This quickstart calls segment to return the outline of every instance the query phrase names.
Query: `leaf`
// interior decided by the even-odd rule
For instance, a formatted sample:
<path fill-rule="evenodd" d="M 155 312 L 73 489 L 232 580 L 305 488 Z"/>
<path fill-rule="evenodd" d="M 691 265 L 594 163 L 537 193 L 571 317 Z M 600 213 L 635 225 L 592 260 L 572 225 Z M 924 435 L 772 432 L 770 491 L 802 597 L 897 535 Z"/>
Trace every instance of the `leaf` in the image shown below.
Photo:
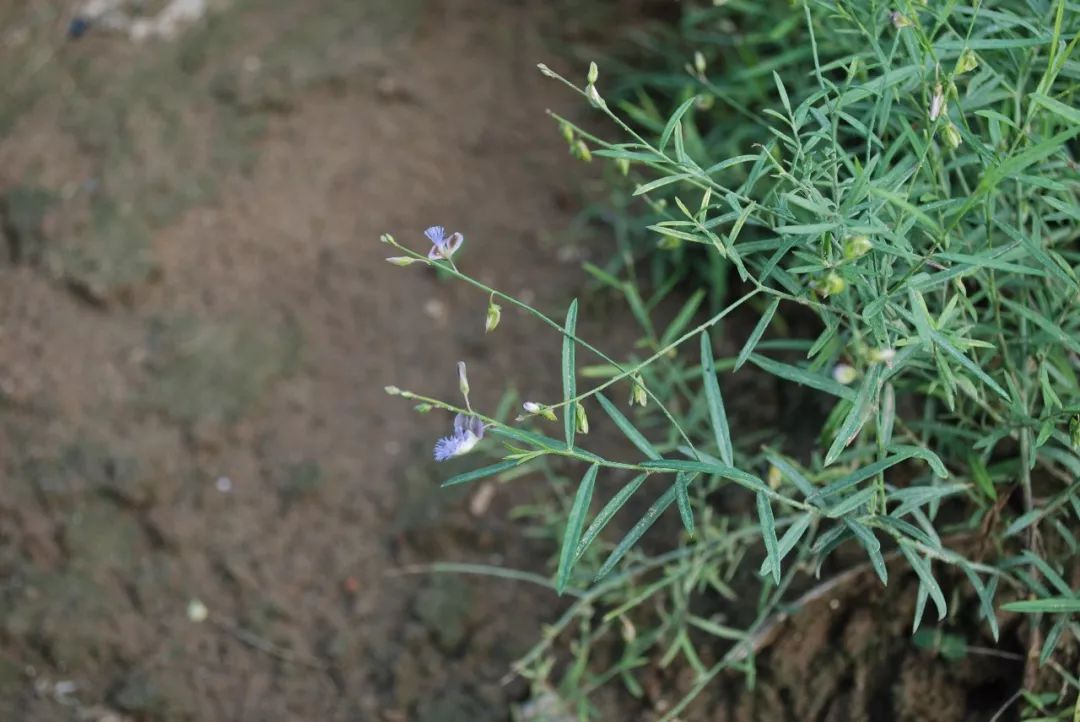
<path fill-rule="evenodd" d="M 779 540 L 776 561 L 781 563 L 799 541 L 806 532 L 814 518 L 810 513 L 800 515 Z M 759 575 L 764 576 L 772 573 L 773 559 L 767 556 L 759 570 Z"/>
<path fill-rule="evenodd" d="M 833 463 L 850 443 L 855 439 L 868 417 L 871 409 L 871 399 L 876 398 L 880 390 L 882 374 L 884 368 L 884 364 L 874 364 L 870 369 L 865 378 L 851 409 L 846 417 L 825 457 L 824 464 L 827 466 Z"/>
<path fill-rule="evenodd" d="M 706 399 L 715 440 L 722 461 L 729 466 L 733 466 L 733 449 L 727 417 L 718 381 L 710 338 L 706 330 L 701 333 L 701 367 Z"/>
<path fill-rule="evenodd" d="M 1023 613 L 1080 614 L 1080 598 L 1070 597 L 1049 597 L 1041 599 L 1016 601 L 1004 604 L 1001 608 L 1008 611 Z"/>
<path fill-rule="evenodd" d="M 644 454 L 651 459 L 657 460 L 661 459 L 661 455 L 630 421 L 619 411 L 617 407 L 601 394 L 596 394 L 597 401 L 626 437 Z"/>
<path fill-rule="evenodd" d="M 456 475 L 445 481 L 440 486 L 444 488 L 470 482 L 498 474 L 502 472 L 515 467 L 522 462 L 516 460 L 507 460 L 488 466 L 468 472 Z"/>
<path fill-rule="evenodd" d="M 762 315 L 740 352 L 735 362 L 734 369 L 736 372 L 741 367 L 750 356 L 760 339 L 771 322 L 780 302 L 780 298 L 777 297 L 772 300 Z"/>
<path fill-rule="evenodd" d="M 834 381 L 830 378 L 809 372 L 804 369 L 777 361 L 760 355 L 751 353 L 750 359 L 753 363 L 763 370 L 775 376 L 828 393 L 849 401 L 854 401 L 856 397 L 856 392 L 849 388 Z"/>
<path fill-rule="evenodd" d="M 663 495 L 652 504 L 646 512 L 617 545 L 605 561 L 596 575 L 594 581 L 598 581 L 609 574 L 623 557 L 649 529 L 660 515 L 671 505 L 675 498 L 677 491 L 677 485 L 673 484 Z"/>
<path fill-rule="evenodd" d="M 677 339 L 682 333 L 692 319 L 694 314 L 706 296 L 706 289 L 700 289 L 688 299 L 672 322 L 669 324 L 659 342 L 660 347 L 666 347 Z"/>
<path fill-rule="evenodd" d="M 774 453 L 767 453 L 766 456 L 770 463 L 778 469 L 810 502 L 814 500 L 810 498 L 815 496 L 815 487 L 796 468 L 785 459 Z"/>
<path fill-rule="evenodd" d="M 776 585 L 780 585 L 781 565 L 774 517 L 769 499 L 763 493 L 757 493 L 757 510 L 766 552 L 766 557 L 772 572 L 773 579 Z"/>
<path fill-rule="evenodd" d="M 695 532 L 695 527 L 693 515 L 688 492 L 689 483 L 692 479 L 694 475 L 684 472 L 676 475 L 675 485 L 676 489 L 676 500 L 682 523 L 688 535 L 693 538 Z"/>
<path fill-rule="evenodd" d="M 1056 621 L 1047 634 L 1040 654 L 1039 661 L 1040 666 L 1045 665 L 1053 653 L 1058 643 L 1068 621 L 1068 618 L 1063 616 Z"/>
<path fill-rule="evenodd" d="M 680 173 L 661 177 L 643 185 L 637 187 L 633 194 L 635 196 L 643 195 L 657 189 L 667 185 L 692 178 L 692 174 Z"/>
<path fill-rule="evenodd" d="M 566 445 L 568 449 L 573 449 L 576 424 L 576 417 L 573 406 L 576 395 L 576 372 L 575 353 L 576 343 L 574 339 L 577 319 L 578 302 L 575 298 L 568 308 L 564 329 L 562 356 L 563 393 L 564 403 L 563 416 Z"/>
<path fill-rule="evenodd" d="M 867 552 L 874 569 L 884 585 L 888 585 L 888 574 L 884 558 L 881 552 L 880 543 L 870 528 L 858 521 L 845 519 L 844 522 L 853 533 L 859 542 Z"/>
<path fill-rule="evenodd" d="M 899 548 L 919 578 L 936 607 L 939 615 L 939 620 L 943 620 L 947 613 L 947 605 L 941 588 L 932 573 L 930 563 L 919 554 L 909 543 L 901 542 Z"/>
<path fill-rule="evenodd" d="M 572 506 L 568 516 L 561 549 L 556 581 L 557 593 L 561 596 L 565 589 L 576 558 L 576 552 L 592 497 L 596 479 L 599 469 L 599 464 L 594 464 L 589 467 L 580 483 Z"/>
<path fill-rule="evenodd" d="M 872 487 L 868 487 L 857 492 L 845 498 L 835 505 L 825 510 L 826 517 L 835 518 L 840 518 L 852 512 L 865 504 L 869 503 L 877 492 L 876 488 Z"/>
<path fill-rule="evenodd" d="M 685 113 L 691 108 L 697 99 L 696 95 L 684 101 L 668 120 L 661 134 L 658 145 L 658 149 L 663 152 L 676 127 L 680 122 Z"/>
<path fill-rule="evenodd" d="M 648 476 L 646 472 L 635 477 L 616 493 L 601 510 L 593 520 L 582 536 L 575 551 L 574 558 L 575 563 L 583 555 L 585 551 L 595 540 L 606 525 L 640 487 Z"/>
<path fill-rule="evenodd" d="M 766 493 L 772 493 L 766 484 L 756 476 L 732 467 L 696 461 L 661 459 L 641 462 L 640 466 L 645 468 L 671 472 L 685 471 L 716 475 L 729 479 L 753 491 L 766 491 Z"/>
<path fill-rule="evenodd" d="M 790 101 L 786 90 L 779 74 L 774 69 L 773 73 L 774 81 L 778 90 L 782 103 L 789 116 L 792 116 L 792 111 Z"/>

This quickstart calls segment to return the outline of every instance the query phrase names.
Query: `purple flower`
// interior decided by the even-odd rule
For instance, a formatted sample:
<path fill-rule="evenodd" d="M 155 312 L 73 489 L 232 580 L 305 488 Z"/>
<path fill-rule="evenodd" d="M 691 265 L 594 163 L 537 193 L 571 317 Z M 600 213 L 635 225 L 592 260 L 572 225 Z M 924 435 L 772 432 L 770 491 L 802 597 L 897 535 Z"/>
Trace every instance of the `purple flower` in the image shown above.
<path fill-rule="evenodd" d="M 457 414 L 454 419 L 454 429 L 452 434 L 437 441 L 434 448 L 434 459 L 440 462 L 467 453 L 472 450 L 483 437 L 486 428 L 479 418 L 462 414 Z"/>
<path fill-rule="evenodd" d="M 434 260 L 445 259 L 449 260 L 462 244 L 464 239 L 462 233 L 456 232 L 447 236 L 445 228 L 441 226 L 435 226 L 428 228 L 425 232 L 425 236 L 434 243 L 432 249 L 429 251 L 428 258 Z"/>

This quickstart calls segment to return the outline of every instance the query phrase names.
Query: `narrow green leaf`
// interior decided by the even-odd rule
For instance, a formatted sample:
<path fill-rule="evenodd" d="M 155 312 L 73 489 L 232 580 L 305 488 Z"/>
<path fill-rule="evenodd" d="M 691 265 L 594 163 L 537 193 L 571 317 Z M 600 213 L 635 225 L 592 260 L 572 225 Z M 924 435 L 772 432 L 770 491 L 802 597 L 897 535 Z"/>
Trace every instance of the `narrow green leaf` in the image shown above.
<path fill-rule="evenodd" d="M 815 489 L 811 482 L 805 478 L 805 476 L 784 458 L 776 454 L 770 452 L 765 455 L 770 463 L 778 469 L 809 501 L 814 501 L 810 498 L 815 496 Z"/>
<path fill-rule="evenodd" d="M 771 322 L 781 300 L 778 297 L 773 299 L 763 313 L 759 320 L 740 352 L 737 358 L 733 369 L 737 372 L 753 352 L 765 331 Z"/>
<path fill-rule="evenodd" d="M 830 378 L 819 374 L 815 374 L 798 367 L 773 360 L 773 359 L 752 353 L 749 360 L 766 372 L 792 382 L 811 387 L 849 401 L 856 401 L 856 392 L 850 388 L 834 381 Z"/>
<path fill-rule="evenodd" d="M 1050 597 L 1041 599 L 1016 601 L 1004 604 L 1002 608 L 1007 611 L 1022 613 L 1080 614 L 1080 598 L 1070 597 Z"/>
<path fill-rule="evenodd" d="M 919 578 L 936 607 L 939 615 L 939 620 L 943 620 L 947 613 L 947 605 L 941 587 L 933 576 L 930 563 L 920 555 L 918 551 L 913 548 L 907 543 L 901 542 L 899 548 Z"/>
<path fill-rule="evenodd" d="M 685 114 L 693 105 L 697 99 L 697 96 L 692 96 L 683 102 L 668 120 L 661 134 L 658 145 L 658 149 L 663 152 L 669 140 Z"/>
<path fill-rule="evenodd" d="M 703 331 L 701 335 L 701 369 L 708 408 L 715 441 L 721 458 L 725 465 L 733 466 L 733 449 L 727 417 L 718 381 L 710 338 L 707 331 Z"/>
<path fill-rule="evenodd" d="M 840 518 L 852 512 L 871 501 L 878 490 L 872 487 L 868 487 L 848 496 L 833 506 L 825 510 L 826 517 L 834 518 Z"/>
<path fill-rule="evenodd" d="M 591 501 L 596 478 L 599 470 L 599 464 L 594 464 L 589 467 L 581 481 L 568 517 L 561 548 L 560 557 L 556 580 L 557 593 L 561 596 L 565 590 L 568 581 L 576 558 L 576 552 L 581 536 L 584 523 Z"/>
<path fill-rule="evenodd" d="M 667 185 L 692 178 L 692 174 L 683 173 L 678 174 L 667 175 L 637 187 L 633 194 L 635 196 L 643 195 Z"/>
<path fill-rule="evenodd" d="M 705 289 L 698 289 L 686 302 L 672 321 L 665 330 L 659 342 L 660 347 L 666 347 L 677 339 L 688 326 L 706 295 Z"/>
<path fill-rule="evenodd" d="M 810 513 L 799 515 L 792 525 L 788 527 L 784 535 L 779 539 L 776 561 L 782 563 L 783 559 L 788 555 L 806 532 L 814 518 Z M 763 561 L 759 570 L 759 576 L 773 575 L 773 559 L 767 556 Z"/>
<path fill-rule="evenodd" d="M 644 473 L 635 477 L 616 493 L 601 510 L 593 520 L 582 536 L 575 551 L 574 559 L 575 563 L 599 535 L 607 524 L 640 487 L 649 475 Z"/>
<path fill-rule="evenodd" d="M 470 482 L 498 474 L 514 467 L 521 463 L 517 460 L 507 460 L 495 464 L 471 471 L 456 475 L 445 481 L 441 485 L 441 487 L 448 487 Z"/>
<path fill-rule="evenodd" d="M 766 552 L 766 557 L 772 572 L 774 583 L 780 585 L 781 563 L 773 513 L 769 499 L 763 493 L 757 493 L 757 510 Z"/>
<path fill-rule="evenodd" d="M 1009 394 L 967 356 L 953 346 L 945 336 L 937 331 L 933 331 L 932 336 L 934 343 L 947 354 L 952 357 L 971 373 L 1005 400 L 1010 401 Z"/>
<path fill-rule="evenodd" d="M 596 394 L 597 401 L 631 443 L 650 459 L 657 460 L 661 459 L 661 455 L 630 421 L 618 410 L 616 406 L 601 394 Z"/>
<path fill-rule="evenodd" d="M 565 437 L 567 449 L 573 449 L 576 426 L 576 414 L 573 406 L 576 395 L 576 368 L 575 355 L 576 343 L 574 339 L 576 329 L 578 302 L 574 298 L 568 309 L 564 329 L 562 352 L 562 366 L 564 407 L 563 414 Z"/>
<path fill-rule="evenodd" d="M 867 552 L 874 570 L 884 585 L 888 585 L 888 574 L 884 558 L 881 552 L 880 543 L 870 528 L 858 521 L 845 519 L 844 522 L 853 533 L 859 542 Z"/>
<path fill-rule="evenodd" d="M 676 500 L 681 520 L 686 531 L 689 536 L 693 537 L 695 533 L 695 527 L 693 515 L 688 492 L 688 486 L 693 477 L 692 474 L 683 472 L 676 475 L 675 485 L 676 489 Z"/>
<path fill-rule="evenodd" d="M 674 501 L 677 491 L 677 484 L 673 484 L 662 496 L 653 503 L 641 518 L 612 551 L 595 576 L 595 580 L 598 581 L 609 574 L 626 554 L 648 530 L 656 520 Z"/>
<path fill-rule="evenodd" d="M 1039 661 L 1040 666 L 1045 665 L 1052 655 L 1068 622 L 1068 617 L 1062 616 L 1053 624 L 1050 630 L 1047 634 L 1040 654 Z"/>
<path fill-rule="evenodd" d="M 840 428 L 823 462 L 827 466 L 833 463 L 850 443 L 856 438 L 866 421 L 880 391 L 882 374 L 885 367 L 881 364 L 874 364 L 867 373 L 852 407 Z"/>

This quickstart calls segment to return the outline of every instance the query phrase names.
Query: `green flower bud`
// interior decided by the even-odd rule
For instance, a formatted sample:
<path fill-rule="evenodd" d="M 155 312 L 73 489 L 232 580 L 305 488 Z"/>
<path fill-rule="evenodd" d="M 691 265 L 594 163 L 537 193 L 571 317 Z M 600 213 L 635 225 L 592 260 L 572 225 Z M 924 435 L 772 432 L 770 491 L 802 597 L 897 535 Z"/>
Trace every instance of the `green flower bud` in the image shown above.
<path fill-rule="evenodd" d="M 962 144 L 962 138 L 957 128 L 953 123 L 949 122 L 942 128 L 942 135 L 945 145 L 950 149 L 954 150 Z"/>
<path fill-rule="evenodd" d="M 616 158 L 615 161 L 616 166 L 623 176 L 627 176 L 630 168 L 630 163 L 628 159 L 624 158 Z"/>
<path fill-rule="evenodd" d="M 827 297 L 843 293 L 846 289 L 846 283 L 843 278 L 834 272 L 829 272 L 822 281 L 818 284 L 817 289 L 818 293 L 823 297 Z"/>
<path fill-rule="evenodd" d="M 404 267 L 419 262 L 423 262 L 419 259 L 408 257 L 403 257 L 399 256 L 397 257 L 387 257 L 385 260 L 390 263 L 397 266 Z"/>
<path fill-rule="evenodd" d="M 424 414 L 430 412 L 434 408 L 432 404 L 426 402 L 418 404 L 413 409 L 419 413 Z"/>
<path fill-rule="evenodd" d="M 598 78 L 598 68 L 596 62 L 590 62 L 590 64 L 587 76 L 587 83 L 591 85 L 596 83 Z"/>
<path fill-rule="evenodd" d="M 705 56 L 699 51 L 695 51 L 694 56 L 694 68 L 699 75 L 704 75 L 707 66 Z"/>
<path fill-rule="evenodd" d="M 575 156 L 576 157 L 586 162 L 591 162 L 592 158 L 591 152 L 586 144 L 583 140 L 579 139 L 572 145 L 572 151 Z"/>
<path fill-rule="evenodd" d="M 572 144 L 574 142 L 575 136 L 573 127 L 568 123 L 564 122 L 560 122 L 560 129 L 564 138 L 568 144 Z"/>
<path fill-rule="evenodd" d="M 495 303 L 494 303 L 493 296 L 489 301 L 486 317 L 485 326 L 485 332 L 491 333 L 497 327 L 501 319 L 501 306 Z"/>
<path fill-rule="evenodd" d="M 459 389 L 463 397 L 468 397 L 470 388 L 467 377 L 466 365 L 464 361 L 459 361 L 457 365 L 458 366 L 459 384 Z"/>
<path fill-rule="evenodd" d="M 844 247 L 844 256 L 846 260 L 854 260 L 863 256 L 873 248 L 873 247 L 867 235 L 857 235 L 855 236 L 850 236 L 845 240 Z"/>
<path fill-rule="evenodd" d="M 575 402 L 575 412 L 576 426 L 578 431 L 583 434 L 589 434 L 589 425 L 588 420 L 584 406 L 579 402 Z"/>
<path fill-rule="evenodd" d="M 631 407 L 636 404 L 643 407 L 647 405 L 648 398 L 641 375 L 636 373 L 633 377 L 633 384 L 630 402 Z"/>
<path fill-rule="evenodd" d="M 387 385 L 384 389 L 387 394 L 392 396 L 401 395 L 401 391 L 400 388 L 392 385 Z"/>
<path fill-rule="evenodd" d="M 965 49 L 957 60 L 955 73 L 960 74 L 969 72 L 977 67 L 979 63 L 977 56 L 971 49 Z"/>

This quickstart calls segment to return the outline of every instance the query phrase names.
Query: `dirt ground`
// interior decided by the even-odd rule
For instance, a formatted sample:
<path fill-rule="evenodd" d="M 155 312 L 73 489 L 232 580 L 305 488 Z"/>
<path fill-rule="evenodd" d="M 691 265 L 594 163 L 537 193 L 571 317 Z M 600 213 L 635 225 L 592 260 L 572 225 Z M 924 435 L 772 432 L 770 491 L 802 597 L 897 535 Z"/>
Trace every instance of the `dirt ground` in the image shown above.
<path fill-rule="evenodd" d="M 554 310 L 564 305 L 580 278 L 567 234 L 582 173 L 544 110 L 574 101 L 534 70 L 536 61 L 558 59 L 544 42 L 545 13 L 533 3 L 237 0 L 171 41 L 135 42 L 94 27 L 78 41 L 64 38 L 75 5 L 25 0 L 0 11 L 3 33 L 0 169 L 4 236 L 0 313 L 0 647 L 0 719 L 20 720 L 496 720 L 528 693 L 523 684 L 500 685 L 509 663 L 534 640 L 553 603 L 527 588 L 481 578 L 393 575 L 403 565 L 432 560 L 473 560 L 542 570 L 549 549 L 532 549 L 506 521 L 510 502 L 498 496 L 482 519 L 468 513 L 468 495 L 438 490 L 437 481 L 456 468 L 435 470 L 429 451 L 450 420 L 435 414 L 421 416 L 382 390 L 389 383 L 451 398 L 456 392 L 456 360 L 468 361 L 475 403 L 491 409 L 508 385 L 541 397 L 557 380 L 557 344 L 534 342 L 538 328 L 508 309 L 495 335 L 483 334 L 486 298 L 421 270 L 390 267 L 381 232 L 424 249 L 423 228 L 437 223 L 467 235 L 461 260 L 488 281 Z M 206 605 L 207 621 L 191 622 L 187 609 L 194 598 Z"/>
<path fill-rule="evenodd" d="M 75 3 L 10 0 L 0 6 L 0 498 L 0 720 L 22 721 L 355 720 L 440 722 L 502 720 L 531 693 L 525 683 L 500 681 L 559 609 L 555 598 L 536 589 L 481 577 L 399 574 L 408 565 L 440 560 L 484 562 L 545 573 L 554 547 L 526 536 L 508 512 L 531 494 L 527 482 L 499 488 L 486 512 L 470 511 L 474 490 L 440 491 L 438 480 L 462 467 L 431 462 L 431 445 L 449 426 L 445 415 L 420 415 L 382 390 L 388 384 L 453 398 L 458 359 L 468 362 L 475 404 L 492 410 L 506 387 L 543 399 L 557 388 L 557 346 L 536 324 L 507 308 L 495 334 L 483 334 L 486 298 L 422 269 L 389 267 L 383 232 L 423 250 L 422 229 L 437 223 L 466 234 L 461 262 L 488 282 L 559 314 L 582 281 L 578 261 L 588 250 L 573 224 L 588 173 L 569 153 L 545 108 L 575 114 L 576 100 L 535 71 L 535 62 L 566 63 L 552 43 L 571 22 L 541 3 L 488 0 L 239 0 L 212 2 L 209 16 L 174 39 L 139 42 L 93 26 L 78 40 L 66 38 Z M 841 605 L 801 615 L 773 648 L 770 668 L 751 695 L 736 677 L 720 681 L 687 720 L 982 720 L 1010 693 L 1017 660 L 978 656 L 956 665 L 907 641 L 912 594 L 892 598 L 855 586 Z M 601 312 L 581 328 L 591 338 L 621 335 Z M 627 710 L 610 719 L 650 719 L 625 694 Z M 877 645 L 871 631 L 885 625 L 893 642 Z"/>

